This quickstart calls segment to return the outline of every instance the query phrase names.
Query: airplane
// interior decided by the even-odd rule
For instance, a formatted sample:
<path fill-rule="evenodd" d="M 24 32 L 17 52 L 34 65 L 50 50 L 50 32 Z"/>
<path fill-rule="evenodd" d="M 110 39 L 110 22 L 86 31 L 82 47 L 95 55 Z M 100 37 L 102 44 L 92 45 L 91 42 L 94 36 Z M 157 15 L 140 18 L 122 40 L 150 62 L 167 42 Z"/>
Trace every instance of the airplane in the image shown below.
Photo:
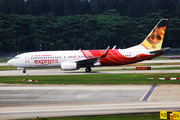
<path fill-rule="evenodd" d="M 165 51 L 171 48 L 167 47 L 165 48 L 161 48 L 162 46 L 168 19 L 161 19 L 148 35 L 143 41 L 143 42 L 138 45 L 125 49 L 116 49 L 116 44 L 111 50 L 109 45 L 107 49 L 101 50 L 80 50 L 58 51 L 49 51 L 29 52 L 17 55 L 12 59 L 7 62 L 10 65 L 18 68 L 22 68 L 23 69 L 23 73 L 26 73 L 26 68 L 36 68 L 41 67 L 39 68 L 48 67 L 60 67 L 62 71 L 63 70 L 77 70 L 80 68 L 85 67 L 85 71 L 87 72 L 91 72 L 91 67 L 102 66 L 109 66 L 124 65 L 138 62 L 146 60 L 150 60 L 155 57 L 162 55 L 164 51 Z"/>

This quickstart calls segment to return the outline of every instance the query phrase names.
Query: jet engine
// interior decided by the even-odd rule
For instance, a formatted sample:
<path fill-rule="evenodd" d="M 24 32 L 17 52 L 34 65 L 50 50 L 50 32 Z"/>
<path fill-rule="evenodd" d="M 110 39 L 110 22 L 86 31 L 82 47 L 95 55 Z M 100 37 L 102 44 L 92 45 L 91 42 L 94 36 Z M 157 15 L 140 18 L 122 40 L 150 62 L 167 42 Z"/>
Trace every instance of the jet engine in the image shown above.
<path fill-rule="evenodd" d="M 64 63 L 61 63 L 61 70 L 75 70 L 79 69 L 79 66 L 78 68 L 77 63 L 66 62 L 62 62 Z"/>

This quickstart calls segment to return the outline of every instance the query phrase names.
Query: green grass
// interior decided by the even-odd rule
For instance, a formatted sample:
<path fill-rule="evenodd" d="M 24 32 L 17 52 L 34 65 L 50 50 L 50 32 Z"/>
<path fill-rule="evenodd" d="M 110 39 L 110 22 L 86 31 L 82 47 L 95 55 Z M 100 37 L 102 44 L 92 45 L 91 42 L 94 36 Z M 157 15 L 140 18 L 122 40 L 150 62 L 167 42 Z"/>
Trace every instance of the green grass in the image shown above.
<path fill-rule="evenodd" d="M 93 116 L 77 117 L 69 117 L 53 118 L 41 118 L 37 120 L 160 120 L 159 114 L 138 114 L 136 115 L 120 115 L 104 116 Z"/>
<path fill-rule="evenodd" d="M 131 74 L 96 74 L 78 75 L 59 75 L 41 76 L 27 76 L 9 77 L 0 77 L 0 83 L 5 83 L 24 84 L 79 84 L 98 85 L 106 84 L 108 85 L 112 85 L 131 84 L 180 84 L 180 80 L 173 80 L 175 81 L 170 80 L 166 80 L 148 79 L 149 78 L 158 78 L 167 77 L 165 78 L 174 77 L 180 77 L 180 74 L 178 73 L 161 73 L 163 74 L 158 73 L 154 74 L 152 73 L 144 74 L 135 73 Z M 38 80 L 40 82 L 33 82 L 33 83 L 21 81 L 24 79 Z"/>
<path fill-rule="evenodd" d="M 171 58 L 166 57 L 156 57 L 151 60 L 167 60 Z"/>
<path fill-rule="evenodd" d="M 0 63 L 5 63 L 9 60 L 11 59 L 8 58 L 1 58 L 0 61 Z"/>
<path fill-rule="evenodd" d="M 131 70 L 135 70 L 135 66 L 134 68 L 129 68 L 115 69 L 107 69 L 93 70 L 94 71 L 120 71 Z M 180 70 L 180 67 L 164 67 L 162 68 L 151 68 L 151 70 Z"/>
<path fill-rule="evenodd" d="M 0 66 L 0 70 L 2 71 L 3 70 L 17 70 L 17 68 L 16 67 L 8 66 Z"/>
<path fill-rule="evenodd" d="M 166 67 L 162 68 L 153 68 L 150 70 L 179 70 L 180 68 L 180 67 Z"/>

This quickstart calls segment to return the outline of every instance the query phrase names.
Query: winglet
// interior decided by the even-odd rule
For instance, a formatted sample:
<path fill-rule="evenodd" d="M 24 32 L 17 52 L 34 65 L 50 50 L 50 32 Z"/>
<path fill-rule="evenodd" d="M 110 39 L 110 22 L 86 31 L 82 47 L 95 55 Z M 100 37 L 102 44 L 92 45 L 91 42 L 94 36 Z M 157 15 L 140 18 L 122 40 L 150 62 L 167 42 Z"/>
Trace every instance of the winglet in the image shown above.
<path fill-rule="evenodd" d="M 116 49 L 116 45 L 111 49 L 114 50 Z"/>
<path fill-rule="evenodd" d="M 108 46 L 108 47 L 104 53 L 102 54 L 101 58 L 104 57 L 106 57 L 110 48 L 110 46 Z"/>

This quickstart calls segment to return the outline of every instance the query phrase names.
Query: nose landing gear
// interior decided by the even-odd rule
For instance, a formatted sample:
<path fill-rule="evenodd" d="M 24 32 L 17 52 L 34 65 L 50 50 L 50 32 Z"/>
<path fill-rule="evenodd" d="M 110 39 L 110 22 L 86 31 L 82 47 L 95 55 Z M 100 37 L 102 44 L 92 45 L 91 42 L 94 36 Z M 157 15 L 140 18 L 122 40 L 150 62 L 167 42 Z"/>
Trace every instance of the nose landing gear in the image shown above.
<path fill-rule="evenodd" d="M 26 73 L 26 71 L 27 70 L 23 69 L 23 73 Z"/>

